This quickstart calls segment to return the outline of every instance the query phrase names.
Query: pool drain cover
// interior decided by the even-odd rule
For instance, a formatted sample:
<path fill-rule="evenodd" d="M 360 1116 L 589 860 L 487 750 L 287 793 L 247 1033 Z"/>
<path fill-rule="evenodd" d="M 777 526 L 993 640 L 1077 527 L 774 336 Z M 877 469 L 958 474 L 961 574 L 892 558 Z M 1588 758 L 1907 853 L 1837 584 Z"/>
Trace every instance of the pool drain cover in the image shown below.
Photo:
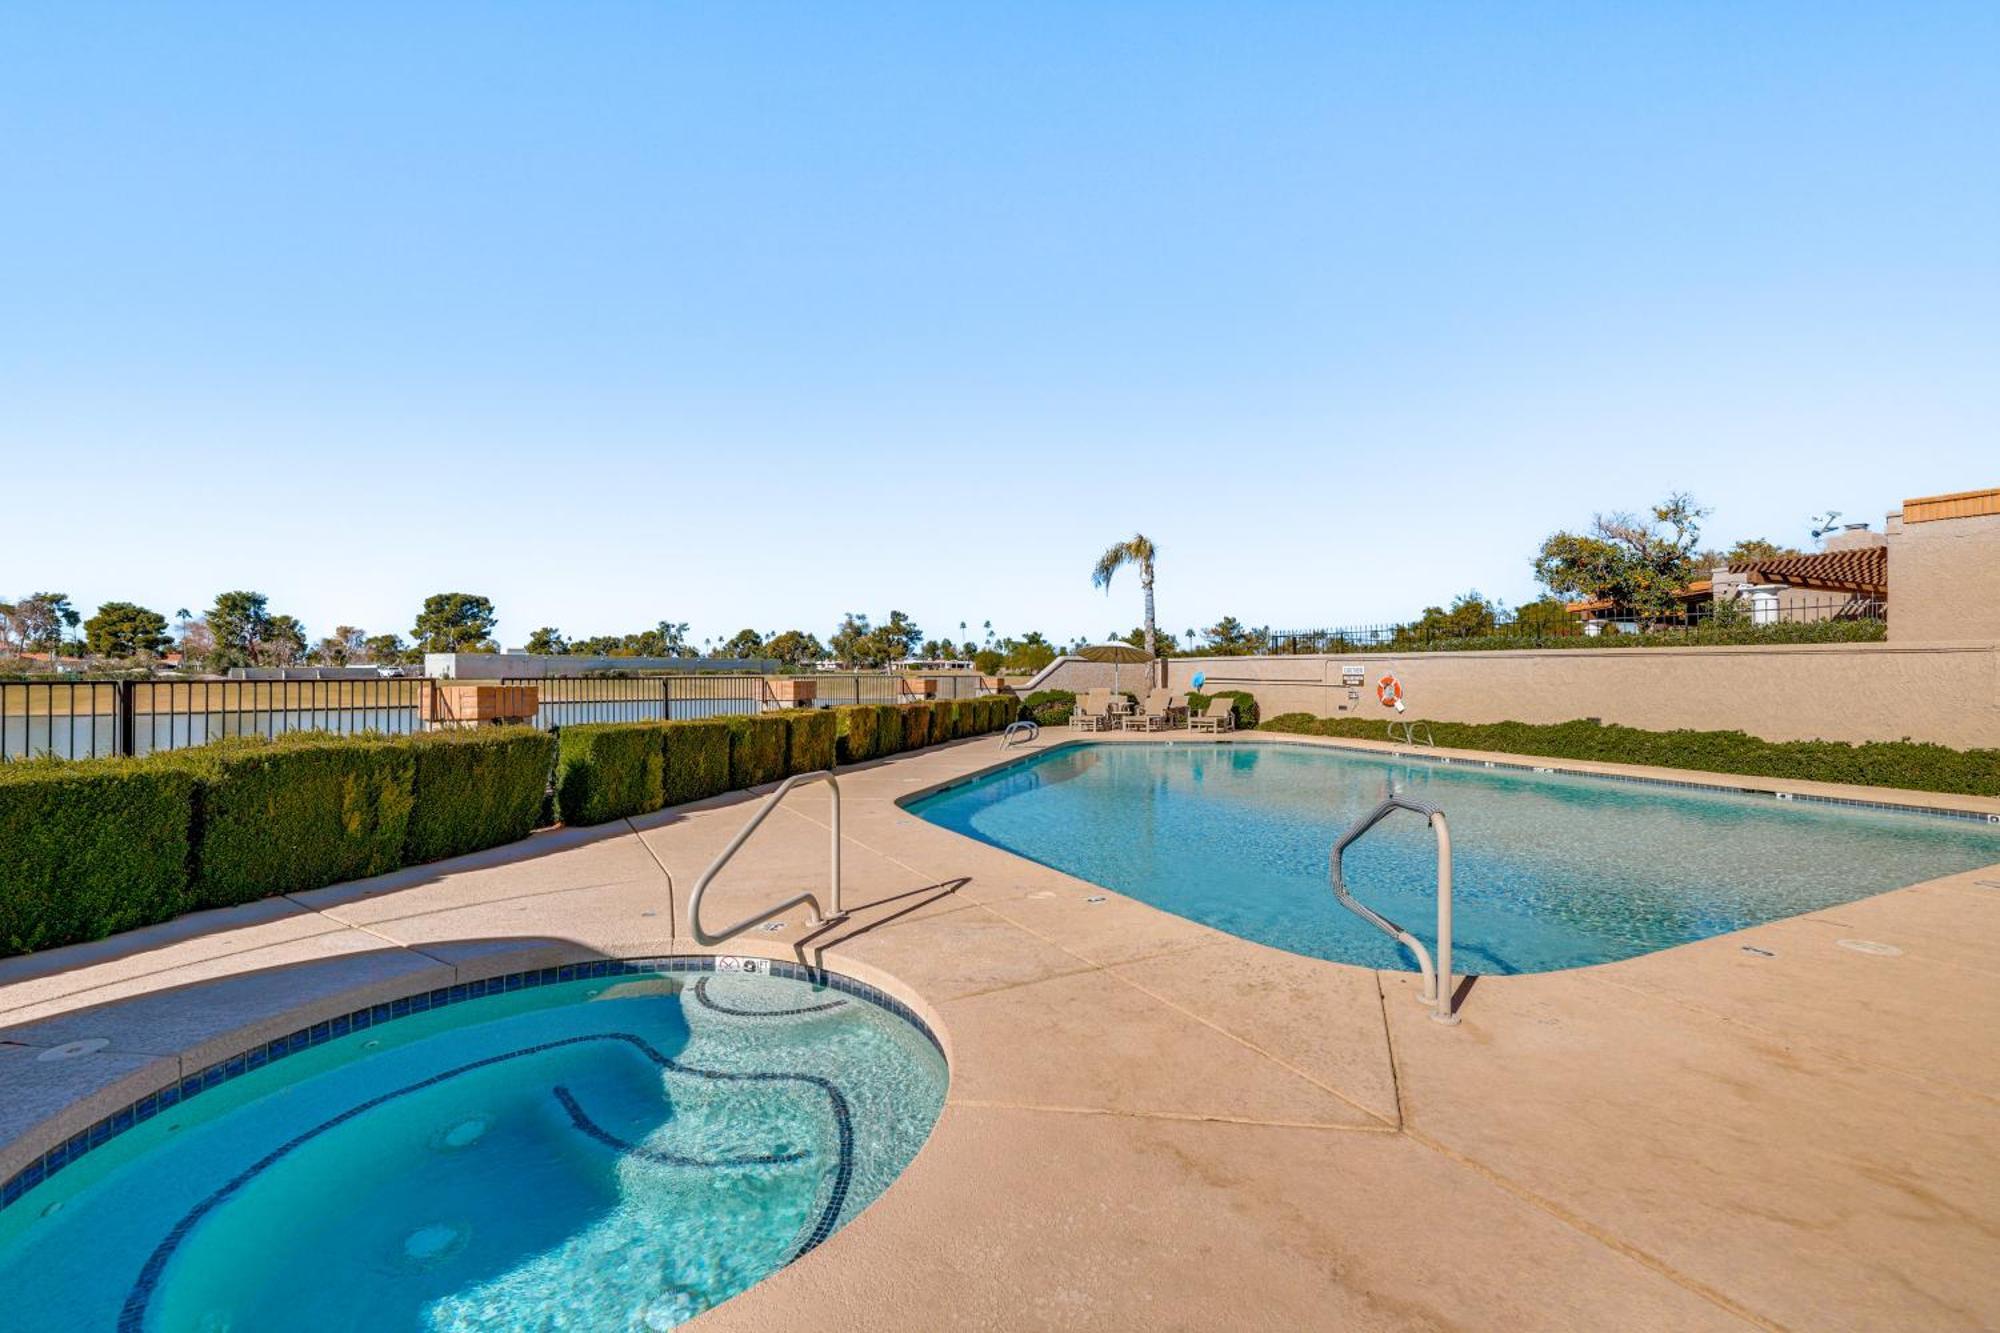
<path fill-rule="evenodd" d="M 50 1062 L 66 1060 L 101 1051 L 110 1045 L 109 1038 L 90 1038 L 76 1040 L 44 1050 L 36 1056 L 37 1062 Z"/>
<path fill-rule="evenodd" d="M 1899 947 L 1874 941 L 1857 939 L 1842 939 L 1837 941 L 1838 947 L 1862 954 L 1877 956 L 1899 956 L 1904 952 Z"/>

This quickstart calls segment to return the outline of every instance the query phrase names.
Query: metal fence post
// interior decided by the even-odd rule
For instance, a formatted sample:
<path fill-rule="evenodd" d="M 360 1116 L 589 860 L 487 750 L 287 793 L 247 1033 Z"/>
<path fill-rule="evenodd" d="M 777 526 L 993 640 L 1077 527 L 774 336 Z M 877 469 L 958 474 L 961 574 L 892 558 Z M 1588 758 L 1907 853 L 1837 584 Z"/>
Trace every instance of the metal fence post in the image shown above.
<path fill-rule="evenodd" d="M 135 711 L 133 694 L 136 682 L 128 680 L 115 681 L 117 711 L 116 730 L 114 745 L 117 753 L 130 758 L 135 752 Z"/>

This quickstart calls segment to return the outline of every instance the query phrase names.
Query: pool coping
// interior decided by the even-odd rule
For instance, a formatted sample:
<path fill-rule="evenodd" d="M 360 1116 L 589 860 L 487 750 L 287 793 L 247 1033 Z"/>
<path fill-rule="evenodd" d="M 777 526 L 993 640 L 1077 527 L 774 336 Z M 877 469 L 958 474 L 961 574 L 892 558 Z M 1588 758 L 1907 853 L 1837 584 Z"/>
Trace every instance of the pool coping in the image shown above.
<path fill-rule="evenodd" d="M 302 1051 L 393 1021 L 476 1000 L 554 985 L 593 979 L 757 971 L 838 991 L 877 1006 L 914 1027 L 950 1066 L 947 1049 L 930 1022 L 907 1003 L 879 987 L 840 972 L 757 955 L 675 954 L 628 958 L 611 958 L 521 970 L 419 991 L 312 1022 L 269 1041 L 258 1043 L 169 1081 L 66 1136 L 0 1181 L 0 1212 L 26 1200 L 35 1189 L 83 1157 L 151 1119 L 198 1096 Z M 47 1137 L 47 1126 L 72 1118 L 65 1107 L 0 1147 L 17 1149 L 22 1142 Z M 753 962 L 755 967 L 724 967 L 725 962 Z M 297 1008 L 302 1013 L 315 1008 L 308 1002 Z"/>

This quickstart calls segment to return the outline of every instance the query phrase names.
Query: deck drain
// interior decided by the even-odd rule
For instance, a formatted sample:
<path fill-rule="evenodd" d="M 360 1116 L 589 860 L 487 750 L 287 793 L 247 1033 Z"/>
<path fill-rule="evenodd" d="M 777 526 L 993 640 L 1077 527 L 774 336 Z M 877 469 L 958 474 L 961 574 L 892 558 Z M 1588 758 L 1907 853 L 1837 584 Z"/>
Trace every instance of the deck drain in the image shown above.
<path fill-rule="evenodd" d="M 780 931 L 786 927 L 786 923 L 782 921 L 777 921 L 764 924 L 761 928 L 764 932 L 769 933 Z"/>
<path fill-rule="evenodd" d="M 1107 900 L 1105 895 L 1095 895 L 1086 897 L 1085 902 L 1093 904 L 1105 902 Z"/>
<path fill-rule="evenodd" d="M 1774 957 L 1777 955 L 1772 951 L 1755 946 L 1747 945 L 1741 946 L 1743 952 L 1762 957 Z"/>
<path fill-rule="evenodd" d="M 42 1051 L 36 1058 L 38 1062 L 50 1062 L 66 1060 L 98 1052 L 106 1048 L 110 1043 L 107 1038 L 90 1038 L 71 1041 Z"/>
<path fill-rule="evenodd" d="M 1839 947 L 1858 953 L 1875 956 L 1899 956 L 1904 952 L 1899 947 L 1879 942 L 1857 939 L 1841 939 L 1836 942 Z"/>

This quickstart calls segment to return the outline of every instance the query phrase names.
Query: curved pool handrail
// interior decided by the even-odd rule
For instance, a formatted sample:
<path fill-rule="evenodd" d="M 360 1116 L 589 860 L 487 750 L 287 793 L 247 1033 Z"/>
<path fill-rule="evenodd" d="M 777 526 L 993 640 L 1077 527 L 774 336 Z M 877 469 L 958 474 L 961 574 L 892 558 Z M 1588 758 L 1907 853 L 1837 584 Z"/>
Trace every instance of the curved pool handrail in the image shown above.
<path fill-rule="evenodd" d="M 1336 900 L 1408 948 L 1417 957 L 1423 982 L 1421 1001 L 1432 1006 L 1433 1021 L 1454 1026 L 1460 1021 L 1452 1007 L 1451 947 L 1452 899 L 1451 847 L 1446 816 L 1441 806 L 1392 793 L 1352 826 L 1333 845 L 1330 856 L 1330 876 Z M 1437 939 L 1438 951 L 1435 965 L 1429 952 L 1419 939 L 1356 899 L 1345 884 L 1342 859 L 1347 848 L 1395 810 L 1404 810 L 1424 816 L 1436 834 L 1438 853 L 1437 893 L 1438 905 Z"/>
<path fill-rule="evenodd" d="M 810 906 L 815 926 L 843 920 L 847 914 L 841 909 L 841 827 L 839 786 L 832 771 L 821 770 L 792 775 L 778 786 L 698 879 L 688 902 L 688 924 L 695 939 L 704 946 L 714 946 L 799 904 Z M 798 894 L 712 935 L 701 926 L 700 911 L 704 893 L 714 879 L 792 789 L 821 779 L 828 784 L 831 804 L 830 869 L 830 913 L 823 911 L 817 896 L 809 891 Z"/>
<path fill-rule="evenodd" d="M 1000 748 L 1008 748 L 1015 743 L 1014 739 L 1017 735 L 1025 737 L 1025 743 L 1032 743 L 1039 738 L 1040 725 L 1031 719 L 1022 719 L 1008 724 L 1003 730 L 1000 740 Z"/>
<path fill-rule="evenodd" d="M 1397 727 L 1402 727 L 1401 739 L 1407 744 L 1435 746 L 1435 740 L 1428 723 L 1419 721 L 1390 719 L 1387 724 L 1388 735 L 1392 741 L 1398 738 Z M 1414 729 L 1418 724 L 1425 727 L 1425 737 L 1420 741 L 1416 738 Z"/>

